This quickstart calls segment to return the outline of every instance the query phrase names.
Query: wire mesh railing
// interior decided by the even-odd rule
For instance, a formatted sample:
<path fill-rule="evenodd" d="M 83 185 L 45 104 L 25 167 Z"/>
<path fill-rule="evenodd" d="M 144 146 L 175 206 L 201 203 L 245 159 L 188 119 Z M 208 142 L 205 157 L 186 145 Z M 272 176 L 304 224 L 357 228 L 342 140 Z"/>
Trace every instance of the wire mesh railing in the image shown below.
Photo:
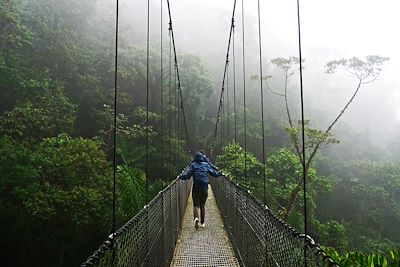
<path fill-rule="evenodd" d="M 179 232 L 182 226 L 181 224 L 191 187 L 191 182 L 175 179 L 170 185 L 163 190 L 153 199 L 137 214 L 117 231 L 114 236 L 110 235 L 108 239 L 89 257 L 86 262 L 82 263 L 80 267 L 90 266 L 169 266 L 172 259 L 175 246 Z M 114 248 L 112 248 L 112 238 L 114 238 Z"/>
<path fill-rule="evenodd" d="M 225 177 L 218 177 L 210 180 L 216 200 L 224 221 L 225 226 L 229 234 L 237 256 L 242 266 L 268 266 L 295 267 L 299 266 L 320 267 L 328 267 L 339 266 L 328 256 L 324 252 L 310 237 L 300 233 L 278 217 L 269 209 L 263 205 L 246 190 L 235 184 Z M 305 257 L 307 261 L 307 266 L 305 263 Z"/>

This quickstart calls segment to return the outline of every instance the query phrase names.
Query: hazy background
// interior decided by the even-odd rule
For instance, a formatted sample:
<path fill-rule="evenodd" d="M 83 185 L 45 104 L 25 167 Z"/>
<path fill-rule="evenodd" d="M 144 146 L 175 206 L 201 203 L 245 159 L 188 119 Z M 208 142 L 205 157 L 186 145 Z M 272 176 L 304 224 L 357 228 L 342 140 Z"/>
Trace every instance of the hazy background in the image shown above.
<path fill-rule="evenodd" d="M 356 132 L 364 133 L 376 144 L 386 146 L 398 138 L 398 130 L 400 126 L 400 94 L 398 74 L 400 70 L 400 54 L 398 50 L 400 39 L 396 33 L 396 28 L 400 23 L 398 12 L 400 5 L 397 1 L 391 0 L 375 1 L 371 0 L 333 1 L 300 1 L 303 58 L 305 59 L 304 84 L 306 111 L 306 117 L 310 118 L 315 126 L 326 128 L 328 124 L 338 113 L 352 94 L 356 85 L 356 80 L 344 71 L 332 75 L 324 74 L 324 64 L 331 60 L 356 56 L 362 58 L 374 54 L 390 58 L 390 61 L 384 64 L 384 70 L 375 82 L 364 86 L 338 125 L 339 129 L 342 124 L 351 125 Z M 233 5 L 233 1 L 223 0 L 216 1 L 208 0 L 170 0 L 176 44 L 179 53 L 191 53 L 201 58 L 213 78 L 218 94 L 221 85 L 231 17 Z M 265 74 L 271 73 L 270 59 L 277 57 L 298 56 L 296 1 L 281 0 L 283 1 L 261 1 L 262 46 L 264 69 Z M 257 1 L 244 1 L 245 17 L 246 57 L 246 80 L 250 90 L 259 90 L 256 84 L 251 87 L 250 75 L 258 73 L 258 46 Z M 130 36 L 135 44 L 143 44 L 145 40 L 147 5 L 144 1 L 121 1 L 121 10 L 124 35 Z M 151 18 L 150 28 L 152 45 L 160 43 L 160 1 L 152 1 L 150 13 Z M 241 3 L 238 0 L 236 14 L 236 44 L 237 78 L 241 79 L 242 50 Z M 164 40 L 168 40 L 167 11 L 164 3 L 163 32 Z M 298 90 L 298 82 L 293 79 L 293 90 Z M 212 110 L 216 109 L 219 100 L 215 97 L 215 107 L 209 106 Z"/>

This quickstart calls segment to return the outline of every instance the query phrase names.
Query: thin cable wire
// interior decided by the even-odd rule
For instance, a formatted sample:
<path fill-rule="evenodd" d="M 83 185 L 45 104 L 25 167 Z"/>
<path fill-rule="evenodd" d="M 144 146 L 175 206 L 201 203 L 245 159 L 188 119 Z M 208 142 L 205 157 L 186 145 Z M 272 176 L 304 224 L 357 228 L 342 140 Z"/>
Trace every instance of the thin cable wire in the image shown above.
<path fill-rule="evenodd" d="M 261 26 L 260 5 L 260 1 L 258 0 L 258 26 L 259 48 L 259 61 L 260 81 L 260 85 L 261 107 L 261 117 L 262 139 L 262 148 L 263 178 L 263 194 L 264 204 L 266 204 L 266 186 L 265 167 L 265 139 L 264 118 L 264 99 L 263 84 L 262 79 L 263 75 L 262 58 L 262 47 L 261 30 Z"/>
<path fill-rule="evenodd" d="M 172 20 L 170 4 L 169 0 L 167 0 L 168 11 L 169 17 L 170 30 L 172 38 L 172 42 L 174 54 L 174 60 L 176 67 L 176 72 L 178 85 L 178 89 L 180 98 L 180 105 L 182 110 L 182 114 L 185 132 L 186 135 L 187 145 L 188 150 L 190 150 L 190 142 L 185 112 L 183 100 L 181 84 L 179 69 L 178 64 L 176 48 L 172 24 Z"/>
<path fill-rule="evenodd" d="M 168 30 L 169 32 L 169 99 L 168 118 L 168 122 L 169 128 L 168 126 L 169 144 L 169 148 L 170 146 L 169 153 L 169 157 L 170 163 L 172 160 L 172 152 L 173 148 L 172 139 L 172 39 L 171 30 L 172 30 L 171 26 L 171 22 L 170 21 Z"/>
<path fill-rule="evenodd" d="M 225 64 L 223 77 L 222 81 L 222 85 L 218 110 L 216 118 L 216 120 L 213 137 L 211 147 L 211 157 L 213 156 L 214 148 L 217 136 L 217 134 L 218 126 L 221 114 L 222 100 L 224 92 L 225 84 L 225 79 L 227 71 L 229 59 L 229 54 L 231 43 L 233 33 L 234 25 L 234 18 L 236 7 L 236 0 L 235 0 L 233 9 L 232 14 L 230 30 L 226 55 L 226 59 Z"/>
<path fill-rule="evenodd" d="M 163 126 L 163 75 L 163 0 L 160 0 L 160 142 L 161 164 L 161 173 L 164 173 L 164 162 L 163 139 L 163 135 L 164 131 Z M 165 221 L 164 212 L 164 190 L 161 191 L 161 195 L 162 217 L 162 221 L 164 222 Z M 162 237 L 164 241 L 165 239 L 165 228 L 164 224 L 163 224 L 162 229 Z M 165 247 L 162 251 L 164 263 L 166 260 L 166 252 Z"/>
<path fill-rule="evenodd" d="M 116 155 L 117 123 L 117 97 L 118 75 L 118 42 L 119 20 L 119 0 L 116 0 L 116 5 L 115 36 L 115 54 L 114 87 L 114 110 L 113 145 L 113 200 L 112 223 L 112 250 L 113 248 L 112 255 L 112 261 L 114 264 L 115 258 L 115 253 L 114 240 L 116 229 L 116 171 L 117 165 L 116 159 Z"/>
<path fill-rule="evenodd" d="M 163 103 L 163 52 L 163 0 L 160 0 L 160 143 L 161 163 L 161 169 L 162 171 L 164 167 L 164 163 L 163 142 Z"/>
<path fill-rule="evenodd" d="M 260 3 L 260 1 L 259 0 L 257 1 L 258 9 L 258 26 L 259 48 L 259 60 L 260 82 L 260 86 L 261 108 L 261 117 L 262 139 L 262 158 L 263 186 L 263 197 L 264 205 L 266 206 L 266 188 L 265 159 L 265 138 L 264 115 L 264 100 L 263 83 L 262 81 L 263 77 L 262 54 L 262 49 L 261 26 Z M 264 230 L 265 234 L 264 235 L 265 240 L 267 241 L 267 231 L 266 233 L 267 225 L 267 214 L 265 211 Z M 267 263 L 268 252 L 267 247 L 265 247 L 265 259 Z"/>
<path fill-rule="evenodd" d="M 242 53 L 243 71 L 243 101 L 244 109 L 243 113 L 244 119 L 243 117 L 244 125 L 244 169 L 245 167 L 244 174 L 244 178 L 247 179 L 247 134 L 246 107 L 246 79 L 245 58 L 245 30 L 244 25 L 245 27 L 244 14 L 244 0 L 242 0 L 242 47 L 243 55 Z"/>
<path fill-rule="evenodd" d="M 300 82 L 301 108 L 301 114 L 302 136 L 302 156 L 303 178 L 303 185 L 304 217 L 304 226 L 305 238 L 304 243 L 305 241 L 304 248 L 304 261 L 306 267 L 307 265 L 307 254 L 306 239 L 308 231 L 307 205 L 306 186 L 306 173 L 305 150 L 305 135 L 304 112 L 304 99 L 303 84 L 302 59 L 301 36 L 300 13 L 300 5 L 299 0 L 297 0 L 297 13 L 298 35 L 298 48 L 299 52 Z"/>
<path fill-rule="evenodd" d="M 146 152 L 146 161 L 145 168 L 146 180 L 145 195 L 146 205 L 148 202 L 148 186 L 149 164 L 149 45 L 150 23 L 150 1 L 148 0 L 147 3 L 147 45 L 146 50 L 147 48 L 146 55 L 146 78 L 147 76 L 146 83 L 146 136 L 145 140 Z"/>
<path fill-rule="evenodd" d="M 180 123 L 181 125 L 181 108 L 178 102 L 180 101 L 177 101 L 177 132 L 178 140 L 181 140 Z M 179 152 L 180 150 L 178 149 L 177 166 L 179 166 L 179 154 L 180 156 Z M 178 148 L 179 148 L 179 142 L 178 144 Z"/>
<path fill-rule="evenodd" d="M 163 117 L 164 119 L 163 113 L 164 109 L 163 102 L 164 101 L 163 96 L 163 0 L 160 0 L 160 143 L 161 163 L 161 167 L 160 169 L 162 174 L 164 174 L 164 162 L 165 158 L 164 153 L 163 141 L 164 135 L 163 137 L 164 132 Z M 163 212 L 162 213 L 162 219 L 163 223 L 165 221 L 164 210 L 165 209 L 164 204 L 164 190 L 162 190 L 161 193 L 161 197 L 162 199 L 161 204 Z M 165 248 L 162 250 L 163 258 L 163 259 L 165 263 L 167 257 L 166 254 L 167 254 Z M 165 239 L 165 234 L 166 230 L 164 224 L 162 227 L 162 237 L 164 241 Z"/>
<path fill-rule="evenodd" d="M 221 128 L 220 132 L 221 136 L 219 137 L 221 137 L 220 142 L 220 152 L 222 152 L 224 132 L 224 96 L 223 94 L 221 105 L 221 119 L 220 124 L 221 122 Z"/>
<path fill-rule="evenodd" d="M 236 69 L 235 50 L 235 30 L 234 19 L 232 19 L 233 28 L 232 43 L 233 49 L 232 53 L 233 63 L 233 91 L 234 109 L 234 139 L 235 145 L 237 142 L 237 119 L 236 100 Z"/>
<path fill-rule="evenodd" d="M 226 93 L 227 111 L 227 138 L 228 144 L 230 141 L 230 118 L 229 101 L 229 60 L 228 63 L 228 68 L 226 82 Z"/>
<path fill-rule="evenodd" d="M 178 105 L 178 96 L 177 79 L 177 75 L 176 68 L 177 70 L 177 66 L 175 63 L 174 80 L 174 108 L 175 112 L 174 117 L 175 138 L 178 140 L 179 140 L 178 133 L 178 118 L 179 114 Z M 175 166 L 177 166 L 178 162 L 178 160 L 177 153 L 175 153 Z M 175 150 L 176 152 L 178 151 L 178 147 L 179 145 L 177 141 L 175 144 Z"/>

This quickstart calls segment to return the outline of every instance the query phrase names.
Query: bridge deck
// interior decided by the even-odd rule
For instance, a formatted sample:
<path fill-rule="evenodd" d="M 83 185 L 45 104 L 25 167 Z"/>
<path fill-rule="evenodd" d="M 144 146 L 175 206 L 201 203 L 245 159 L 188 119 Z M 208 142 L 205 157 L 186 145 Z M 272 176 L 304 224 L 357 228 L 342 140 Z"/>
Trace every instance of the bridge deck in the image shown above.
<path fill-rule="evenodd" d="M 172 267 L 201 266 L 205 267 L 208 266 L 240 266 L 235 256 L 234 252 L 223 224 L 222 218 L 219 210 L 216 204 L 214 196 L 210 186 L 209 195 L 206 204 L 206 213 L 205 228 L 195 229 L 193 219 L 193 204 L 191 195 L 190 195 L 183 220 L 183 224 L 181 233 L 178 239 L 171 265 Z"/>

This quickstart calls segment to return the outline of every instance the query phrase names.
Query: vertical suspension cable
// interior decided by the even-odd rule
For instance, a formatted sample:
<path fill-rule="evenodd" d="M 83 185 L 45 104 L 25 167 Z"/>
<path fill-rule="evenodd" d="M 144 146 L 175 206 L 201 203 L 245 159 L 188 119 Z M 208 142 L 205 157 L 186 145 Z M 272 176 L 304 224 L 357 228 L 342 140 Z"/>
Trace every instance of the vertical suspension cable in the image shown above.
<path fill-rule="evenodd" d="M 175 139 L 176 139 L 175 146 L 175 166 L 177 165 L 177 161 L 178 157 L 177 158 L 178 144 L 178 135 L 177 122 L 178 112 L 177 87 L 177 75 L 176 70 L 177 66 L 175 61 L 174 81 L 174 108 L 175 112 L 174 117 L 174 121 Z"/>
<path fill-rule="evenodd" d="M 169 161 L 171 164 L 172 160 L 172 152 L 173 148 L 172 137 L 172 48 L 171 50 L 172 42 L 172 38 L 171 33 L 172 27 L 170 21 L 168 30 L 169 32 L 169 93 L 168 122 L 169 128 L 168 126 L 169 144 Z"/>
<path fill-rule="evenodd" d="M 114 264 L 115 258 L 115 249 L 114 245 L 115 245 L 114 239 L 116 230 L 116 170 L 117 166 L 116 157 L 117 122 L 117 97 L 118 75 L 118 42 L 119 20 L 119 0 L 116 0 L 116 8 L 115 31 L 115 60 L 114 65 L 115 63 L 114 70 L 114 114 L 113 137 L 113 196 L 112 219 L 112 261 Z"/>
<path fill-rule="evenodd" d="M 220 135 L 221 133 L 221 138 L 220 142 L 221 140 L 220 147 L 221 145 L 220 151 L 222 152 L 223 143 L 224 129 L 224 121 L 223 123 L 224 119 L 224 95 L 222 95 L 221 108 L 221 130 Z"/>
<path fill-rule="evenodd" d="M 265 167 L 266 169 L 265 163 L 266 165 L 265 158 L 265 138 L 264 115 L 264 102 L 263 82 L 263 77 L 262 54 L 262 49 L 261 26 L 260 3 L 260 2 L 261 1 L 257 0 L 258 20 L 258 27 L 259 49 L 259 62 L 260 82 L 260 86 L 261 108 L 261 117 L 262 139 L 262 158 L 263 186 L 263 200 L 265 207 L 266 205 L 266 180 Z M 267 226 L 267 214 L 264 210 L 265 219 L 264 220 L 264 238 L 266 242 L 267 240 L 267 230 L 266 232 Z M 265 262 L 267 262 L 268 253 L 267 246 L 265 246 Z"/>
<path fill-rule="evenodd" d="M 303 178 L 303 196 L 304 206 L 303 204 L 304 212 L 304 230 L 305 234 L 304 245 L 304 262 L 306 267 L 307 267 L 307 236 L 308 230 L 307 232 L 308 224 L 307 212 L 306 179 L 306 171 L 305 148 L 305 135 L 304 112 L 304 99 L 303 94 L 304 96 L 303 87 L 302 57 L 301 38 L 300 12 L 300 5 L 299 0 L 297 0 L 297 15 L 298 37 L 299 62 L 300 72 L 300 85 L 301 107 L 301 114 L 302 136 L 302 156 Z"/>
<path fill-rule="evenodd" d="M 180 151 L 179 147 L 180 147 L 181 134 L 180 130 L 181 116 L 181 108 L 179 104 L 178 97 L 177 99 L 177 104 L 176 102 L 177 108 L 177 140 L 178 140 L 177 147 L 178 148 L 177 152 L 177 165 L 178 167 L 180 162 L 179 159 Z"/>
<path fill-rule="evenodd" d="M 145 168 L 146 180 L 145 191 L 145 195 L 146 205 L 148 202 L 148 186 L 149 164 L 149 44 L 150 22 L 150 1 L 148 0 L 147 3 L 147 29 L 146 60 L 146 136 L 145 140 L 146 152 L 146 159 Z"/>
<path fill-rule="evenodd" d="M 247 176 L 247 134 L 246 107 L 246 79 L 245 58 L 245 32 L 244 25 L 245 27 L 244 16 L 244 0 L 242 0 L 242 50 L 243 74 L 243 103 L 244 109 L 243 113 L 244 117 L 243 122 L 244 120 L 244 166 L 245 170 L 244 177 L 246 180 Z"/>
<path fill-rule="evenodd" d="M 261 117 L 262 139 L 262 157 L 263 169 L 262 167 L 263 173 L 263 195 L 264 205 L 266 205 L 266 187 L 265 166 L 265 139 L 264 118 L 264 102 L 263 83 L 262 81 L 263 77 L 262 56 L 262 49 L 261 28 L 260 7 L 260 2 L 259 0 L 257 1 L 258 5 L 258 27 L 259 49 L 259 61 L 260 81 L 260 85 L 261 107 Z"/>
<path fill-rule="evenodd" d="M 237 137 L 237 115 L 236 96 L 236 70 L 235 43 L 235 29 L 234 18 L 232 18 L 232 25 L 233 29 L 232 38 L 232 45 L 233 51 L 232 49 L 233 67 L 233 99 L 234 123 L 234 140 L 235 146 L 238 142 Z M 239 158 L 235 157 L 235 168 L 239 167 L 238 166 L 238 159 Z"/>
<path fill-rule="evenodd" d="M 160 0 L 160 144 L 161 162 L 161 166 L 160 170 L 164 177 L 164 162 L 163 139 L 163 131 L 164 133 L 163 126 L 163 0 Z M 163 247 L 162 251 L 162 255 L 164 262 L 166 261 L 165 238 L 165 227 L 164 223 L 165 219 L 164 212 L 164 190 L 161 190 L 161 198 L 162 220 L 162 243 L 163 241 L 162 247 Z M 164 180 L 166 178 L 160 177 Z"/>
<path fill-rule="evenodd" d="M 233 92 L 234 110 L 234 139 L 235 145 L 237 142 L 237 119 L 236 100 L 236 69 L 235 50 L 235 31 L 234 18 L 232 18 L 233 32 L 232 37 L 233 53 L 232 51 L 233 65 Z"/>
<path fill-rule="evenodd" d="M 232 13 L 231 25 L 230 30 L 228 44 L 226 55 L 226 60 L 225 64 L 223 77 L 222 82 L 222 87 L 220 95 L 220 99 L 216 119 L 213 137 L 212 139 L 211 152 L 211 158 L 213 155 L 214 149 L 217 136 L 218 125 L 220 122 L 222 104 L 222 100 L 224 95 L 225 82 L 228 69 L 229 55 L 231 44 L 234 28 L 234 19 L 236 7 L 236 0 L 234 0 L 234 5 Z"/>
<path fill-rule="evenodd" d="M 160 0 L 160 52 L 160 143 L 161 163 L 161 170 L 163 173 L 164 163 L 163 142 L 163 0 Z"/>
<path fill-rule="evenodd" d="M 186 118 L 184 106 L 182 93 L 181 86 L 179 70 L 177 58 L 176 46 L 175 43 L 174 34 L 172 26 L 172 18 L 171 13 L 170 4 L 169 0 L 167 0 L 168 12 L 170 21 L 170 25 L 171 31 L 170 31 L 172 38 L 172 42 L 174 53 L 174 60 L 176 67 L 176 73 L 178 85 L 178 92 L 180 99 L 180 104 L 182 111 L 182 116 L 184 128 L 185 130 L 187 145 L 188 150 L 190 150 L 190 143 L 188 131 Z"/>
<path fill-rule="evenodd" d="M 226 93 L 227 111 L 227 139 L 229 145 L 230 139 L 230 119 L 229 102 L 229 60 L 228 62 L 228 68 L 226 82 Z"/>
<path fill-rule="evenodd" d="M 164 165 L 163 136 L 164 132 L 163 125 L 163 98 L 163 41 L 163 0 L 160 0 L 160 144 L 161 162 L 161 166 L 160 170 L 164 177 Z M 163 241 L 162 248 L 163 246 L 162 253 L 163 261 L 166 262 L 166 250 L 165 239 L 166 241 L 165 234 L 165 227 L 164 223 L 165 219 L 164 212 L 164 190 L 161 190 L 161 199 L 162 221 L 162 243 Z M 164 180 L 166 178 L 160 177 Z"/>

